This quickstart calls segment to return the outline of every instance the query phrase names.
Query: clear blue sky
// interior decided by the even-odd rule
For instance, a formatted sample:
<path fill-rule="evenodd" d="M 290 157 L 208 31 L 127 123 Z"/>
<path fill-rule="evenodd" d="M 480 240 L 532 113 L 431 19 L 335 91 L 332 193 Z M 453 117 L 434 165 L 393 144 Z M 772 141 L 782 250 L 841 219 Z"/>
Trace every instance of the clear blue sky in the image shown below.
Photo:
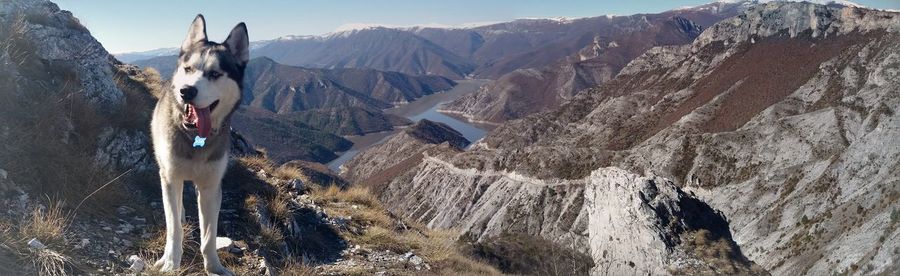
<path fill-rule="evenodd" d="M 373 23 L 398 26 L 424 24 L 456 25 L 474 22 L 496 22 L 528 17 L 575 17 L 596 16 L 608 14 L 625 15 L 640 13 L 654 13 L 684 6 L 691 6 L 712 2 L 712 0 L 581 0 L 559 1 L 537 0 L 445 0 L 437 1 L 405 0 L 279 1 L 254 0 L 250 1 L 223 0 L 215 1 L 170 0 L 147 1 L 99 0 L 55 0 L 61 8 L 72 12 L 111 53 L 146 50 L 180 45 L 189 23 L 198 12 L 204 14 L 207 20 L 210 38 L 220 42 L 235 24 L 242 21 L 247 23 L 252 41 L 276 38 L 285 35 L 304 35 L 328 33 L 345 24 L 352 23 Z M 857 0 L 853 1 L 868 7 L 886 9 L 900 9 L 900 0 Z"/>

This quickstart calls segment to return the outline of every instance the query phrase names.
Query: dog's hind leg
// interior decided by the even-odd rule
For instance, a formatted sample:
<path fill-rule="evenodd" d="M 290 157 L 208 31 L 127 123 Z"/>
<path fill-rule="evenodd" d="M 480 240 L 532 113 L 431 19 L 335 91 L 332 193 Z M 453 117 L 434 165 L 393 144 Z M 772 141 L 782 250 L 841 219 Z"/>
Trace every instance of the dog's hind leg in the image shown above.
<path fill-rule="evenodd" d="M 217 224 L 222 198 L 221 183 L 221 179 L 224 172 L 224 167 L 221 173 L 217 173 L 203 181 L 195 181 L 195 185 L 197 192 L 201 241 L 201 251 L 204 261 L 204 265 L 206 272 L 210 275 L 235 275 L 222 265 L 216 251 Z"/>
<path fill-rule="evenodd" d="M 183 251 L 183 240 L 182 215 L 183 211 L 182 194 L 184 182 L 179 179 L 174 179 L 161 172 L 160 175 L 162 190 L 162 196 L 165 215 L 166 227 L 166 242 L 163 256 L 153 265 L 161 271 L 166 272 L 174 271 L 179 269 Z"/>

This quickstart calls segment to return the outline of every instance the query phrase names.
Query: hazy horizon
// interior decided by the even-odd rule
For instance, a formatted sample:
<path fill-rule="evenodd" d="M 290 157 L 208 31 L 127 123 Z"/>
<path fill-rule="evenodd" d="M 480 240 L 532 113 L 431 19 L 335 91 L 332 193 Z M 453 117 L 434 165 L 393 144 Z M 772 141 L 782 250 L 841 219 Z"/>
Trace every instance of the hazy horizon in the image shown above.
<path fill-rule="evenodd" d="M 237 22 L 246 22 L 250 30 L 251 41 L 267 40 L 290 35 L 321 35 L 338 30 L 368 25 L 380 25 L 393 27 L 410 26 L 424 26 L 445 27 L 481 25 L 524 18 L 550 18 L 561 17 L 572 18 L 608 15 L 628 15 L 642 13 L 655 13 L 687 6 L 695 6 L 716 1 L 700 0 L 680 0 L 676 1 L 654 0 L 623 2 L 596 2 L 588 0 L 573 0 L 566 3 L 535 1 L 494 1 L 486 3 L 470 0 L 452 2 L 420 2 L 409 0 L 397 0 L 387 4 L 358 1 L 348 1 L 337 3 L 284 3 L 269 1 L 242 2 L 225 0 L 214 5 L 196 2 L 187 3 L 172 1 L 137 2 L 125 1 L 96 1 L 58 0 L 60 8 L 71 11 L 111 53 L 141 52 L 155 49 L 176 47 L 180 44 L 189 23 L 198 12 L 204 14 L 208 20 L 209 35 L 212 40 L 222 40 Z M 867 7 L 883 9 L 900 9 L 900 1 L 888 0 L 859 0 L 854 2 Z"/>

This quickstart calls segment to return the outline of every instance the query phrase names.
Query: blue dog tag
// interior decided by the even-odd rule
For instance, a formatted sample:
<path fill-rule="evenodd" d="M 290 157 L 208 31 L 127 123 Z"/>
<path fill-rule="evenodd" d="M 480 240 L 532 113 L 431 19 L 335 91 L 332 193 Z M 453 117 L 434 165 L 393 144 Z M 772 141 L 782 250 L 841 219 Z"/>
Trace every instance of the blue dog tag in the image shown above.
<path fill-rule="evenodd" d="M 204 147 L 205 145 L 205 141 L 207 138 L 196 136 L 195 136 L 193 144 L 193 147 L 198 148 Z"/>

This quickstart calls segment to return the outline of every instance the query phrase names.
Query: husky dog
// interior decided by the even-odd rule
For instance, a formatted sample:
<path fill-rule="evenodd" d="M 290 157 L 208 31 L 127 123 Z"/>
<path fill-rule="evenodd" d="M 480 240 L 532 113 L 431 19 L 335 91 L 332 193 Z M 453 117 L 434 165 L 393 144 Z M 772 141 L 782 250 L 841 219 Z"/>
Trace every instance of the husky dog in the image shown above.
<path fill-rule="evenodd" d="M 185 181 L 192 181 L 198 193 L 199 220 L 201 239 L 201 249 L 206 273 L 213 275 L 234 275 L 222 265 L 217 255 L 215 242 L 218 218 L 222 196 L 221 191 L 221 180 L 226 170 L 230 145 L 229 118 L 240 102 L 244 70 L 249 58 L 249 40 L 245 23 L 240 23 L 234 27 L 225 41 L 220 44 L 207 40 L 205 18 L 199 14 L 190 26 L 187 37 L 181 46 L 177 68 L 172 79 L 172 90 L 161 97 L 154 111 L 151 126 L 152 138 L 156 159 L 159 166 L 166 225 L 166 242 L 163 256 L 154 265 L 162 271 L 178 270 L 183 251 L 183 238 L 182 221 L 184 214 L 182 202 L 182 190 Z"/>

